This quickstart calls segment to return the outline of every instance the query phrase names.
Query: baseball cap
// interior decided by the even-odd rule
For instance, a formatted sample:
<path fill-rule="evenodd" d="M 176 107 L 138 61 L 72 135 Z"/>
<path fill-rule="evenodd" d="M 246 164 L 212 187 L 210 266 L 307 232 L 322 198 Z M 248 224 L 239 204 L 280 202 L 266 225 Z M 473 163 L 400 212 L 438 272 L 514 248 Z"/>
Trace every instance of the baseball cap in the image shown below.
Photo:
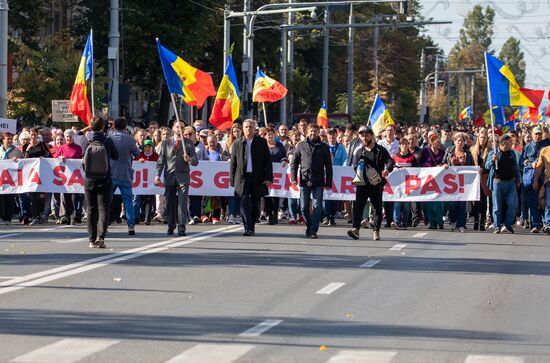
<path fill-rule="evenodd" d="M 149 146 L 154 147 L 154 144 L 152 140 L 148 139 L 147 138 L 144 142 L 144 146 Z"/>
<path fill-rule="evenodd" d="M 199 135 L 202 137 L 208 137 L 208 130 L 204 129 L 202 130 L 201 130 Z"/>
<path fill-rule="evenodd" d="M 499 143 L 502 143 L 506 141 L 511 139 L 511 136 L 507 134 L 502 135 L 499 139 Z"/>
<path fill-rule="evenodd" d="M 358 131 L 358 133 L 367 132 L 373 133 L 372 132 L 372 130 L 366 126 L 361 126 Z"/>
<path fill-rule="evenodd" d="M 542 129 L 538 126 L 537 126 L 533 128 L 532 131 L 534 133 L 542 133 Z"/>
<path fill-rule="evenodd" d="M 451 129 L 450 125 L 446 123 L 446 124 L 443 125 L 442 130 L 447 132 L 450 131 L 451 131 Z"/>

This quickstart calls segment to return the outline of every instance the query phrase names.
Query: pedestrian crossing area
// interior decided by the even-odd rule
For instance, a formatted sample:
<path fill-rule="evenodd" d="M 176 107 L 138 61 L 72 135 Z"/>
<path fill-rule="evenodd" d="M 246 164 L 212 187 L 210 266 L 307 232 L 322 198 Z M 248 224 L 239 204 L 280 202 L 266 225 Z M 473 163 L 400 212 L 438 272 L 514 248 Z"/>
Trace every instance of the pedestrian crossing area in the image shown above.
<path fill-rule="evenodd" d="M 432 362 L 459 363 L 529 363 L 532 361 L 521 356 L 486 354 L 471 354 L 431 352 L 378 350 L 372 349 L 339 349 L 327 347 L 322 348 L 312 347 L 306 349 L 302 347 L 303 357 L 299 358 L 294 356 L 293 361 L 308 362 L 347 363 L 414 363 L 418 362 L 427 363 Z M 269 346 L 249 344 L 241 342 L 237 343 L 203 343 L 190 346 L 186 342 L 186 348 L 167 359 L 158 357 L 154 355 L 147 357 L 133 357 L 127 352 L 116 361 L 175 363 L 211 363 L 256 362 L 260 361 L 271 362 L 285 361 L 287 357 L 274 355 L 273 350 L 269 350 Z M 109 339 L 83 338 L 65 338 L 43 346 L 9 360 L 12 363 L 71 363 L 83 361 L 88 362 L 106 362 L 104 352 L 115 348 L 125 341 Z M 287 348 L 278 346 L 275 351 L 282 352 Z M 116 356 L 117 351 L 109 353 L 109 357 Z M 288 349 L 293 349 L 291 345 Z"/>

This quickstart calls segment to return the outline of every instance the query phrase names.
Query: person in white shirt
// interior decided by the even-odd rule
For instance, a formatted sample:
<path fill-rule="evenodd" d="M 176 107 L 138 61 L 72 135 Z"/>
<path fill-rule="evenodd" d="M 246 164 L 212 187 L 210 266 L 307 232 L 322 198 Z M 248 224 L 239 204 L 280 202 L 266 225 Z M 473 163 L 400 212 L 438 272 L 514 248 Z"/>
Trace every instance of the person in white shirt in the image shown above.
<path fill-rule="evenodd" d="M 378 144 L 386 149 L 389 153 L 392 158 L 393 158 L 393 156 L 399 152 L 399 140 L 396 139 L 395 134 L 395 127 L 392 125 L 388 125 L 385 130 L 383 134 L 384 136 L 380 141 L 379 139 Z"/>

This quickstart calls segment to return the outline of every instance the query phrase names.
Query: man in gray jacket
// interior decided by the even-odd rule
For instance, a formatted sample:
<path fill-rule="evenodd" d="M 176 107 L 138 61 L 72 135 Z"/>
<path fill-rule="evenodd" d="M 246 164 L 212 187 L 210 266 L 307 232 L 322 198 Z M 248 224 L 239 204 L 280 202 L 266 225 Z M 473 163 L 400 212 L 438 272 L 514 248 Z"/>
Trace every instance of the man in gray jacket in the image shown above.
<path fill-rule="evenodd" d="M 119 117 L 114 122 L 114 126 L 115 130 L 109 134 L 115 145 L 119 156 L 117 160 L 110 159 L 110 163 L 112 176 L 112 193 L 113 195 L 118 187 L 122 197 L 126 215 L 129 235 L 135 235 L 135 216 L 133 202 L 133 194 L 132 190 L 133 174 L 132 164 L 134 159 L 140 154 L 140 150 L 136 145 L 134 138 L 127 132 L 127 122 L 125 118 Z"/>
<path fill-rule="evenodd" d="M 154 183 L 156 186 L 160 186 L 161 182 L 160 177 L 164 175 L 165 194 L 167 206 L 166 205 L 168 220 L 168 235 L 173 235 L 176 224 L 176 213 L 178 217 L 178 236 L 186 236 L 186 225 L 188 218 L 188 198 L 190 179 L 190 165 L 194 166 L 198 166 L 198 161 L 194 146 L 191 140 L 181 138 L 184 129 L 184 125 L 182 121 L 173 123 L 173 137 L 164 140 L 161 144 Z"/>

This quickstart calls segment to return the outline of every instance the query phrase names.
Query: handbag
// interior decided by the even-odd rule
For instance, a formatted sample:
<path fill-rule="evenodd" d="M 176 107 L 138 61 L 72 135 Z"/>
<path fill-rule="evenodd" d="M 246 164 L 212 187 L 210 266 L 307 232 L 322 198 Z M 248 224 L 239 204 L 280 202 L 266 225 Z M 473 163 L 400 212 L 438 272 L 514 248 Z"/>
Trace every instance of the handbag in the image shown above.
<path fill-rule="evenodd" d="M 381 176 L 376 169 L 372 167 L 367 164 L 365 164 L 366 168 L 365 170 L 365 174 L 369 183 L 373 186 L 377 186 L 378 185 L 382 182 L 382 178 Z"/>

